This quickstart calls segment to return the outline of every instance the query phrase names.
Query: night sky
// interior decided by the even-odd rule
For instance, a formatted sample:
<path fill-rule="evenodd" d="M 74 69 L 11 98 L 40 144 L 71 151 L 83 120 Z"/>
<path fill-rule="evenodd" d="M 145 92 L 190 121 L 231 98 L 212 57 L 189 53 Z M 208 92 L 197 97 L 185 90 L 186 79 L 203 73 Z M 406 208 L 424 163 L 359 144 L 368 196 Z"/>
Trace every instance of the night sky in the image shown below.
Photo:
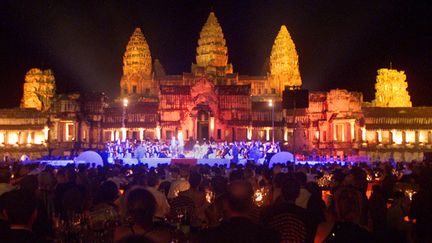
<path fill-rule="evenodd" d="M 83 91 L 104 91 L 112 98 L 119 94 L 119 82 L 122 72 L 122 57 L 127 43 L 135 27 L 141 27 L 150 47 L 152 56 L 160 60 L 168 74 L 179 74 L 190 71 L 191 63 L 195 61 L 195 51 L 200 31 L 209 13 L 213 9 L 222 27 L 228 45 L 229 61 L 234 65 L 234 71 L 242 75 L 260 75 L 281 24 L 286 25 L 296 45 L 304 88 L 315 90 L 325 90 L 340 88 L 363 92 L 365 101 L 373 100 L 376 69 L 392 66 L 406 71 L 413 106 L 432 105 L 432 4 L 425 1 L 381 1 L 377 0 L 359 1 L 318 0 L 282 1 L 190 1 L 184 0 L 160 1 L 95 1 L 61 0 L 41 1 L 0 0 L 0 83 L 0 107 L 15 107 L 19 105 L 25 73 L 32 67 L 51 68 L 55 74 L 58 92 Z"/>

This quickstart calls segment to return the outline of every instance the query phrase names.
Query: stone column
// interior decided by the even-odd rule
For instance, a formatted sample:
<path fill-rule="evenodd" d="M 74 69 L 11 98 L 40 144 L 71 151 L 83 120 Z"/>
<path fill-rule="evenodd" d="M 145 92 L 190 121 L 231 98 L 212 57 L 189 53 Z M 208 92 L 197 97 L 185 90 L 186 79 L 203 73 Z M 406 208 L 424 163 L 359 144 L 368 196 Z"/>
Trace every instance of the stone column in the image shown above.
<path fill-rule="evenodd" d="M 379 130 L 377 132 L 377 142 L 380 143 L 382 142 L 382 132 L 383 131 Z"/>
<path fill-rule="evenodd" d="M 162 130 L 161 132 L 161 128 L 158 124 L 155 129 L 155 135 L 158 140 L 159 140 L 163 137 L 161 137 Z"/>
<path fill-rule="evenodd" d="M 197 136 L 197 117 L 192 117 L 193 129 L 193 133 L 192 135 L 195 140 L 198 139 Z"/>
<path fill-rule="evenodd" d="M 215 138 L 214 134 L 215 126 L 215 120 L 213 116 L 211 116 L 209 120 L 209 138 L 213 137 L 214 138 Z"/>
<path fill-rule="evenodd" d="M 342 138 L 342 142 L 345 142 L 346 140 L 345 128 L 346 124 L 344 124 L 346 123 L 342 124 L 342 132 L 341 130 Z"/>
<path fill-rule="evenodd" d="M 27 142 L 26 140 L 27 144 L 31 144 L 32 142 L 32 138 L 31 131 L 28 131 L 27 134 Z"/>
<path fill-rule="evenodd" d="M 19 145 L 23 144 L 21 143 L 22 141 L 21 142 L 22 138 L 22 132 L 18 131 L 17 134 L 17 144 Z"/>
<path fill-rule="evenodd" d="M 366 140 L 366 129 L 367 128 L 363 127 L 361 129 L 361 140 L 362 142 L 366 142 L 367 138 Z"/>
<path fill-rule="evenodd" d="M 250 140 L 252 139 L 252 128 L 250 125 L 247 129 L 247 139 Z"/>
<path fill-rule="evenodd" d="M 10 132 L 6 131 L 4 133 L 4 142 L 5 144 L 9 144 L 9 133 Z"/>
<path fill-rule="evenodd" d="M 336 141 L 337 139 L 336 128 L 336 124 L 334 123 L 332 123 L 332 127 L 333 141 Z"/>
<path fill-rule="evenodd" d="M 350 141 L 354 141 L 356 140 L 355 137 L 355 121 L 350 121 Z"/>
<path fill-rule="evenodd" d="M 139 137 L 142 142 L 144 139 L 144 129 L 140 128 L 139 131 Z"/>

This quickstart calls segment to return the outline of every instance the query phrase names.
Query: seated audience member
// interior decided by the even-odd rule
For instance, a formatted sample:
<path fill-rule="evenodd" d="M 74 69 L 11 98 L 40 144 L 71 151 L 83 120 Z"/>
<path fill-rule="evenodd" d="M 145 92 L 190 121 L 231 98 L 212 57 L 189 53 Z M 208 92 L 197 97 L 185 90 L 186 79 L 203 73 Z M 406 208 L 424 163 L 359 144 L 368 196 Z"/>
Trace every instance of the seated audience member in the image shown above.
<path fill-rule="evenodd" d="M 146 189 L 150 192 L 151 192 L 154 197 L 156 201 L 156 206 L 155 219 L 159 220 L 163 220 L 168 214 L 170 211 L 170 206 L 168 203 L 166 196 L 163 192 L 159 191 L 158 188 L 160 184 L 160 180 L 158 174 L 154 173 L 150 173 L 148 176 L 147 181 L 147 185 Z"/>
<path fill-rule="evenodd" d="M 128 235 L 117 241 L 117 243 L 154 243 L 154 241 L 150 239 L 149 238 L 142 235 Z"/>
<path fill-rule="evenodd" d="M 380 242 L 384 242 L 387 228 L 387 202 L 385 193 L 383 189 L 378 185 L 374 185 L 372 188 L 372 193 L 369 199 L 369 212 L 371 220 L 371 229 L 375 239 Z"/>
<path fill-rule="evenodd" d="M 60 170 L 57 174 L 57 178 L 58 182 L 57 186 L 55 190 L 55 201 L 56 213 L 61 219 L 66 220 L 70 219 L 74 214 L 82 212 L 84 205 L 85 196 L 84 189 L 76 184 L 76 173 L 74 168 L 66 168 L 66 170 L 62 172 Z"/>
<path fill-rule="evenodd" d="M 419 174 L 419 178 L 418 178 L 420 189 L 417 193 L 413 195 L 413 198 L 410 213 L 409 215 L 410 219 L 415 220 L 414 229 L 413 229 L 416 242 L 432 242 L 432 232 L 431 234 L 432 223 L 432 168 L 424 168 Z"/>
<path fill-rule="evenodd" d="M 302 172 L 296 172 L 294 175 L 296 180 L 300 183 L 300 187 L 299 196 L 296 198 L 295 203 L 296 205 L 305 209 L 307 208 L 311 194 L 306 188 L 307 178 L 306 174 Z"/>
<path fill-rule="evenodd" d="M 37 216 L 33 228 L 33 232 L 39 236 L 39 238 L 49 238 L 53 236 L 52 219 L 48 215 L 47 210 L 44 203 L 37 197 L 38 181 L 37 176 L 33 175 L 26 175 L 19 181 L 20 189 L 21 190 L 31 194 L 35 198 L 37 206 Z"/>
<path fill-rule="evenodd" d="M 9 232 L 5 235 L 1 236 L 2 242 L 19 243 L 47 242 L 46 240 L 37 236 L 33 231 L 33 226 L 36 220 L 37 216 L 37 203 L 36 199 L 33 194 L 27 191 L 21 190 L 8 192 L 5 196 L 5 214 L 8 220 L 9 224 Z"/>
<path fill-rule="evenodd" d="M 136 235 L 145 237 L 154 242 L 171 242 L 171 235 L 169 230 L 163 226 L 153 224 L 153 219 L 156 209 L 156 203 L 155 199 L 152 194 L 148 190 L 141 188 L 137 188 L 128 192 L 126 198 L 126 206 L 128 214 L 131 219 L 130 225 L 123 226 L 119 227 L 115 230 L 114 237 L 114 242 L 121 242 L 122 239 L 131 235 Z"/>
<path fill-rule="evenodd" d="M 315 243 L 325 242 L 327 243 L 338 242 L 363 243 L 374 242 L 372 235 L 367 229 L 360 225 L 360 221 L 362 213 L 362 195 L 358 190 L 352 187 L 343 186 L 339 188 L 335 193 L 334 203 L 335 213 L 333 211 L 335 220 L 321 223 L 318 228 L 315 237 Z"/>
<path fill-rule="evenodd" d="M 410 200 L 401 192 L 395 192 L 393 198 L 392 205 L 388 208 L 386 217 L 387 221 L 387 228 L 389 235 L 388 240 L 395 243 L 400 242 L 412 242 L 410 239 L 412 225 L 410 221 L 405 220 L 405 215 L 406 217 L 409 210 L 409 206 Z"/>
<path fill-rule="evenodd" d="M 179 193 L 179 197 L 186 197 L 190 199 L 193 203 L 193 210 L 190 216 L 191 224 L 192 227 L 198 227 L 202 226 L 202 222 L 206 221 L 205 214 L 205 210 L 208 206 L 208 202 L 206 201 L 205 192 L 199 189 L 202 179 L 202 175 L 197 172 L 192 172 L 189 177 L 190 188 L 186 191 Z"/>
<path fill-rule="evenodd" d="M 214 194 L 214 199 L 213 203 L 209 205 L 206 210 L 206 217 L 208 222 L 208 226 L 213 227 L 218 226 L 220 222 L 223 217 L 223 198 L 226 194 L 227 183 L 227 179 L 224 177 L 220 176 L 216 176 L 212 178 L 211 183 L 211 187 Z"/>
<path fill-rule="evenodd" d="M 312 242 L 312 234 L 315 229 L 312 229 L 311 216 L 306 209 L 296 205 L 296 200 L 300 193 L 300 184 L 296 179 L 290 178 L 286 178 L 282 183 L 281 193 L 284 201 L 280 203 L 270 207 L 263 212 L 262 221 L 263 225 L 267 226 L 273 230 L 277 231 L 280 235 L 281 242 Z"/>
<path fill-rule="evenodd" d="M 101 231 L 107 228 L 113 228 L 119 219 L 118 208 L 113 202 L 118 198 L 118 189 L 116 184 L 112 181 L 108 180 L 108 181 L 103 182 L 96 194 L 96 199 L 93 206 L 90 210 L 89 215 L 89 221 L 91 229 L 97 231 Z"/>
<path fill-rule="evenodd" d="M 10 183 L 11 175 L 11 174 L 8 167 L 3 167 L 1 168 L 0 169 L 0 235 L 4 235 L 5 233 L 8 229 L 8 224 L 6 220 L 6 217 L 3 212 L 4 211 L 5 203 L 5 198 L 4 194 L 8 192 L 16 189 L 17 188 Z"/>
<path fill-rule="evenodd" d="M 0 168 L 0 196 L 7 192 L 11 191 L 16 189 L 17 188 L 10 183 L 11 175 L 11 174 L 8 167 L 2 167 L 4 168 Z"/>
<path fill-rule="evenodd" d="M 260 225 L 253 222 L 250 218 L 250 212 L 253 206 L 253 191 L 251 185 L 246 182 L 237 180 L 231 183 L 228 187 L 228 191 L 223 203 L 224 211 L 224 221 L 217 227 L 202 231 L 200 237 L 200 242 L 224 242 L 228 243 L 233 242 L 240 243 L 245 242 L 252 243 L 257 242 L 264 243 L 279 242 L 278 234 Z"/>

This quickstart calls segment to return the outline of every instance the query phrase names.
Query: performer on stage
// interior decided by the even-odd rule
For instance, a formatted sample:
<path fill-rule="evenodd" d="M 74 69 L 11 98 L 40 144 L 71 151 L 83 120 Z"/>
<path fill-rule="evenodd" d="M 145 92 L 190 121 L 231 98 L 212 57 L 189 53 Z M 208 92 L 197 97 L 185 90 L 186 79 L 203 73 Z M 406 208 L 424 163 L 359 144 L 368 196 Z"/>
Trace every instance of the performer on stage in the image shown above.
<path fill-rule="evenodd" d="M 171 140 L 171 141 L 170 149 L 171 157 L 176 157 L 177 153 L 177 144 L 175 136 L 173 136 Z"/>
<path fill-rule="evenodd" d="M 239 157 L 239 151 L 237 146 L 237 142 L 234 142 L 232 145 L 231 152 L 233 157 L 231 161 L 232 162 L 236 164 L 239 162 L 238 155 Z"/>

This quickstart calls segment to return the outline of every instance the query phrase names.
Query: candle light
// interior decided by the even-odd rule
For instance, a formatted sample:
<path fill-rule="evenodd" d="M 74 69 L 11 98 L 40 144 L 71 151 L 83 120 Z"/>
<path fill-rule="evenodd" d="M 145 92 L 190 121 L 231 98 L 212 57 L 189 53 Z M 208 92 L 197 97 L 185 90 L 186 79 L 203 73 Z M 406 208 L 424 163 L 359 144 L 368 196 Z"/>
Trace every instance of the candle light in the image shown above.
<path fill-rule="evenodd" d="M 254 193 L 254 200 L 255 204 L 259 207 L 263 206 L 266 200 L 268 189 L 264 188 L 259 188 L 261 189 L 257 189 Z"/>
<path fill-rule="evenodd" d="M 206 196 L 206 201 L 211 204 L 211 202 L 212 204 L 215 198 L 214 192 L 210 190 L 206 190 L 205 194 L 206 192 L 205 198 Z"/>
<path fill-rule="evenodd" d="M 412 197 L 416 192 L 417 191 L 410 189 L 406 189 L 408 190 L 404 190 L 406 191 L 404 192 L 407 197 L 408 197 L 410 201 L 412 201 Z"/>

